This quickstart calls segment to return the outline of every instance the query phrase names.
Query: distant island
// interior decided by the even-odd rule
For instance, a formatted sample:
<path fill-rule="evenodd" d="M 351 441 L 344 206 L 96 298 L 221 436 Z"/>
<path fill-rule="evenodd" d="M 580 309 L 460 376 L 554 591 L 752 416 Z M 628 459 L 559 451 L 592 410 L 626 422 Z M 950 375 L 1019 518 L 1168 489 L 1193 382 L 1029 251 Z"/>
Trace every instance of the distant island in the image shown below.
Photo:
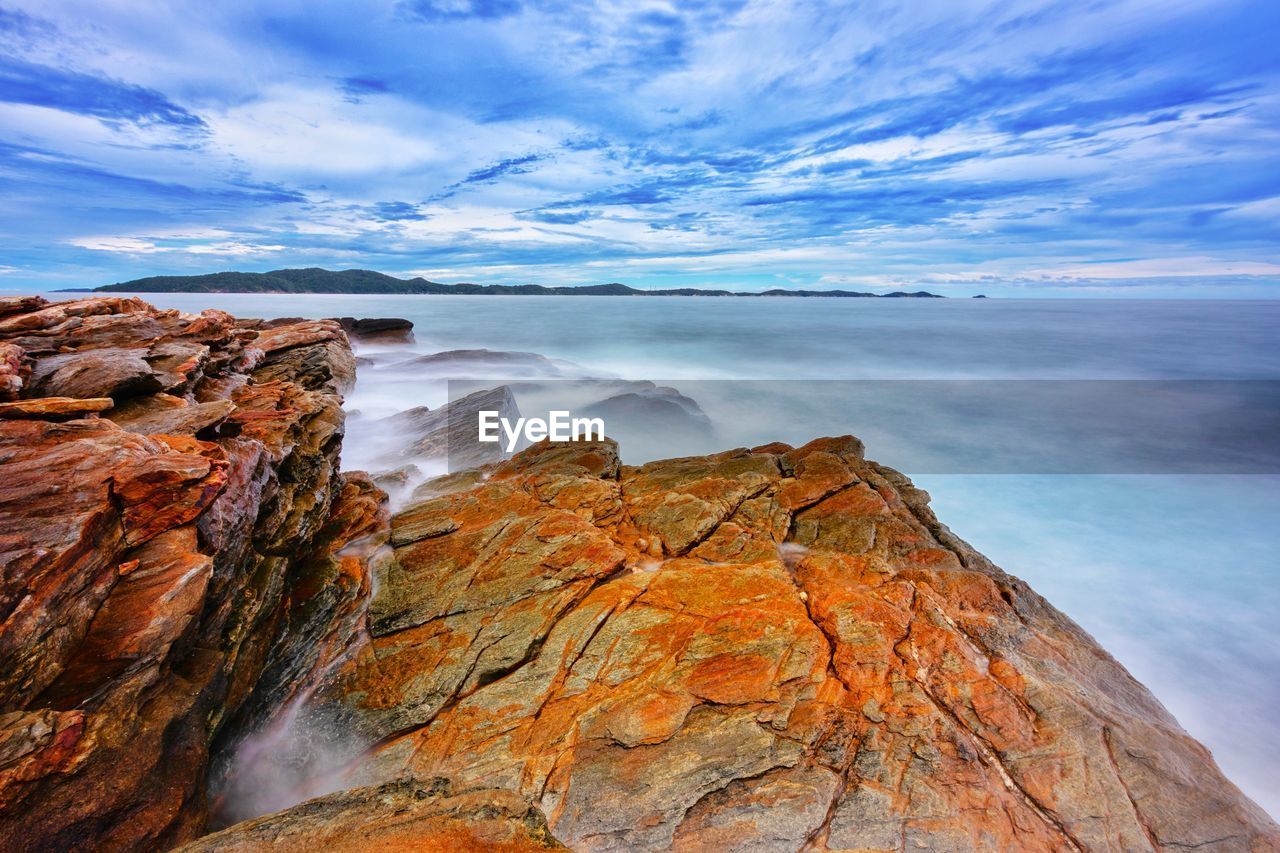
<path fill-rule="evenodd" d="M 227 272 L 187 276 L 155 276 L 91 288 L 68 289 L 58 292 L 140 292 L 274 293 L 449 295 L 548 295 L 753 297 L 758 296 L 882 298 L 945 298 L 940 295 L 922 291 L 879 294 L 841 290 L 799 290 L 773 289 L 761 292 L 742 292 L 689 288 L 642 290 L 619 283 L 581 286 L 547 287 L 539 285 L 482 285 L 469 283 L 447 284 L 430 281 L 420 277 L 405 280 L 373 271 L 357 269 L 334 271 L 316 268 L 278 270 L 262 273 Z"/>

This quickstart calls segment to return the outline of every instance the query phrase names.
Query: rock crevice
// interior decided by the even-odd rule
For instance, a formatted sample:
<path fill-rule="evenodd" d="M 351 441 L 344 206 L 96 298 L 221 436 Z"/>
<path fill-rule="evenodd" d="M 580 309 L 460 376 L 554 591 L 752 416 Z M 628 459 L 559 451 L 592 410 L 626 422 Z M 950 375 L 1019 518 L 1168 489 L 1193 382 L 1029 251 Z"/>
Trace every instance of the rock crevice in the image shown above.
<path fill-rule="evenodd" d="M 1219 849 L 1263 849 L 1276 843 L 1276 825 L 1236 790 L 1154 699 L 1072 622 L 964 544 L 934 518 L 924 495 L 898 473 L 864 459 L 857 439 L 837 438 L 627 467 L 619 464 L 613 444 L 538 445 L 391 519 L 394 557 L 370 611 L 396 614 L 394 632 L 386 624 L 313 696 L 311 711 L 357 734 L 342 776 L 351 785 L 437 771 L 465 783 L 499 784 L 541 806 L 556 837 L 575 849 L 975 849 L 1105 850 L 1200 844 Z M 1151 761 L 1116 763 L 1112 742 L 1122 735 Z M 481 662 L 497 650 L 500 678 L 475 678 Z M 1198 779 L 1194 790 L 1168 779 Z M 396 535 L 398 526 L 432 536 Z"/>
<path fill-rule="evenodd" d="M 340 613 L 361 609 L 369 591 L 369 555 L 349 550 L 386 522 L 384 496 L 366 480 L 338 473 L 343 420 L 341 396 L 354 382 L 354 361 L 338 324 L 305 322 L 271 328 L 212 310 L 196 314 L 157 310 L 139 300 L 111 297 L 50 304 L 39 298 L 0 299 L 0 388 L 7 402 L 0 418 L 0 850 L 162 849 L 203 833 L 207 819 L 206 779 L 212 744 L 272 713 L 332 655 L 350 644 Z"/>

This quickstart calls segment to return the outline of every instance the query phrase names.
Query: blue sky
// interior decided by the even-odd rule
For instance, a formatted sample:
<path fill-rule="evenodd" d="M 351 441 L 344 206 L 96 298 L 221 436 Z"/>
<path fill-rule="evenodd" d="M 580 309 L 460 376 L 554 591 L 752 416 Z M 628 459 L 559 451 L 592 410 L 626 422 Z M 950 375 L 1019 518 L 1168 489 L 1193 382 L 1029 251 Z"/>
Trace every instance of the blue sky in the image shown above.
<path fill-rule="evenodd" d="M 834 287 L 873 290 L 923 287 L 946 294 L 1235 297 L 1280 295 L 1280 2 L 1028 0 L 840 3 L 457 0 L 189 4 L 134 0 L 0 4 L 0 290 L 96 285 L 147 275 L 296 266 L 361 267 L 437 280 L 569 284 L 620 280 L 637 286 Z"/>

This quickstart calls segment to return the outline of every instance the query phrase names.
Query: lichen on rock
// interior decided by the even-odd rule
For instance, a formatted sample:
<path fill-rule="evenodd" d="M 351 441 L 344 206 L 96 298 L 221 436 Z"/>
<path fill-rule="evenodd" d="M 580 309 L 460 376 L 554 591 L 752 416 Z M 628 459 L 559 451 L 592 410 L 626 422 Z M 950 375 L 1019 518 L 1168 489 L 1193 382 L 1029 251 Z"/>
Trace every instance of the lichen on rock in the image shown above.
<path fill-rule="evenodd" d="M 356 362 L 336 321 L 242 321 L 221 312 L 160 311 L 133 297 L 100 297 L 53 304 L 38 298 L 0 298 L 0 850 L 236 850 L 389 849 L 762 850 L 1277 850 L 1280 832 L 1146 690 L 1076 624 L 948 531 L 905 475 L 865 459 L 861 442 L 848 436 L 626 466 L 612 441 L 537 444 L 513 457 L 426 482 L 394 516 L 374 479 L 338 467 L 344 427 L 341 395 L 352 387 Z M 426 410 L 409 413 L 417 429 L 455 429 Z M 211 825 L 248 819 L 201 839 Z"/>
<path fill-rule="evenodd" d="M 353 784 L 431 773 L 514 791 L 542 808 L 556 837 L 576 850 L 928 849 L 969 850 L 1267 849 L 1278 839 L 1275 824 L 1222 776 L 1205 749 L 1185 734 L 1159 703 L 1079 627 L 949 532 L 928 509 L 928 497 L 897 472 L 864 459 L 861 442 L 845 437 L 629 466 L 620 465 L 613 443 L 541 444 L 391 518 L 394 561 L 385 565 L 372 603 L 366 643 L 313 698 L 314 708 L 363 738 L 344 774 Z"/>
<path fill-rule="evenodd" d="M 162 849 L 203 833 L 207 820 L 206 777 L 211 744 L 275 710 L 245 700 L 279 681 L 272 673 L 289 671 L 292 692 L 328 657 L 321 639 L 368 595 L 367 562 L 347 549 L 371 527 L 357 516 L 386 519 L 378 489 L 337 469 L 343 425 L 340 393 L 350 387 L 355 363 L 337 323 L 306 323 L 261 331 L 222 312 L 160 311 L 135 298 L 104 297 L 52 304 L 34 296 L 0 303 L 0 468 L 0 850 Z M 341 588 L 346 577 L 346 601 L 319 606 Z M 319 613 L 314 624 L 299 614 Z"/>

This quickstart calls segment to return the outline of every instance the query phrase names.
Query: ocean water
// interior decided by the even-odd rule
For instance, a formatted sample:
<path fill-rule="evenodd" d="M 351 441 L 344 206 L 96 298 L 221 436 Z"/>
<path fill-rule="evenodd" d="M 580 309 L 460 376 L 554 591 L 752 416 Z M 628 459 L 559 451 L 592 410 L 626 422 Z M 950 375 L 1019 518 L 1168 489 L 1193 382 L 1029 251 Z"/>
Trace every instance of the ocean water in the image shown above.
<path fill-rule="evenodd" d="M 697 441 L 641 428 L 621 447 L 627 462 L 779 440 L 798 443 L 823 434 L 854 433 L 867 441 L 867 456 L 903 470 L 930 493 L 941 520 L 1010 573 L 1021 576 L 1089 631 L 1161 699 L 1188 731 L 1208 745 L 1229 777 L 1274 815 L 1280 815 L 1280 551 L 1280 393 L 1280 302 L 1184 301 L 729 299 L 692 297 L 436 297 L 293 295 L 143 294 L 156 305 L 192 310 L 216 306 L 241 316 L 404 317 L 415 321 L 416 344 L 365 346 L 344 455 L 349 468 L 373 464 L 391 440 L 370 427 L 378 418 L 416 405 L 439 406 L 451 393 L 440 375 L 397 366 L 412 355 L 471 348 L 535 352 L 568 363 L 566 373 L 669 384 L 700 403 L 715 430 Z"/>

